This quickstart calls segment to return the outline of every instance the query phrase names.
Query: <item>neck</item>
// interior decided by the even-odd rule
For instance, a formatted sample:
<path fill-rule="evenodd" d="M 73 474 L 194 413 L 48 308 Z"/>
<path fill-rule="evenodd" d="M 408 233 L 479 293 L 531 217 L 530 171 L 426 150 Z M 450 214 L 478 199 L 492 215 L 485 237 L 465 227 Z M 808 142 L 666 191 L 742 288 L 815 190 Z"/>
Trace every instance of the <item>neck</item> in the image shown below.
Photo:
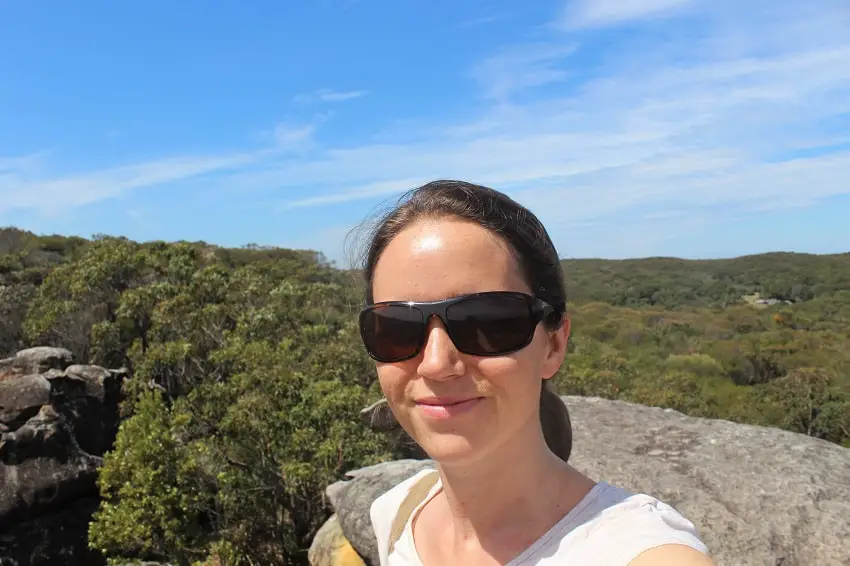
<path fill-rule="evenodd" d="M 475 462 L 461 465 L 441 464 L 444 496 L 454 524 L 454 539 L 460 546 L 469 543 L 485 544 L 485 540 L 517 532 L 528 533 L 531 542 L 543 534 L 583 497 L 594 483 L 551 452 L 539 431 L 539 424 L 531 423 L 528 434 L 517 434 L 509 444 Z"/>

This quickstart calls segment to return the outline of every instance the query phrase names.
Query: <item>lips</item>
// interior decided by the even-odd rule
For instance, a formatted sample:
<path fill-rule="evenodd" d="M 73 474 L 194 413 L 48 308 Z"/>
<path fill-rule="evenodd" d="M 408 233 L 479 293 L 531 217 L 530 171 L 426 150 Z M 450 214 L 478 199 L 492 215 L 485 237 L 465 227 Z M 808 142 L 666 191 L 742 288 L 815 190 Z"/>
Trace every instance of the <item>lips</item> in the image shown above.
<path fill-rule="evenodd" d="M 415 400 L 416 403 L 421 405 L 438 406 L 450 406 L 478 399 L 478 397 L 426 397 Z"/>
<path fill-rule="evenodd" d="M 443 419 L 455 417 L 466 413 L 478 406 L 483 401 L 483 397 L 428 397 L 415 400 L 417 407 L 425 417 L 433 419 Z"/>

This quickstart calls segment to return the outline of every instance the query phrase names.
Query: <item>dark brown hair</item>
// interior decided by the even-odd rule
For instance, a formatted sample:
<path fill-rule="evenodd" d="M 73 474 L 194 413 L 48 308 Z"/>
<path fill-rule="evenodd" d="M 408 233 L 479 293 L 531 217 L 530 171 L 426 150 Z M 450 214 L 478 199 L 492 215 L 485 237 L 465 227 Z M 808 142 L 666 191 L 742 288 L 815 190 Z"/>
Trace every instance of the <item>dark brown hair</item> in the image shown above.
<path fill-rule="evenodd" d="M 418 221 L 455 217 L 473 222 L 498 235 L 509 244 L 533 294 L 553 305 L 555 313 L 543 323 L 551 330 L 560 327 L 566 312 L 566 293 L 562 269 L 557 252 L 545 228 L 535 215 L 503 193 L 490 188 L 461 181 L 439 180 L 412 190 L 402 196 L 395 207 L 379 218 L 371 232 L 362 267 L 366 285 L 366 303 L 373 302 L 372 291 L 375 267 L 381 254 L 392 239 L 408 226 Z M 572 446 L 572 430 L 567 407 L 545 379 L 541 388 L 540 417 L 543 433 L 549 448 L 564 461 L 568 461 Z"/>

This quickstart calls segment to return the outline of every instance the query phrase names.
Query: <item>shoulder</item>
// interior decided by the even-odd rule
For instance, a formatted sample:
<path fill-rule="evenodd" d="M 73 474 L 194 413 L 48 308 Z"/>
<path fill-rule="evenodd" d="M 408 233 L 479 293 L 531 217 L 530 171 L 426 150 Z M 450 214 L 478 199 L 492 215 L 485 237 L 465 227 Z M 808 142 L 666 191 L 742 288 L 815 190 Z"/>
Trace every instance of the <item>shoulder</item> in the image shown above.
<path fill-rule="evenodd" d="M 598 548 L 601 553 L 610 555 L 610 563 L 634 566 L 664 565 L 707 566 L 714 564 L 708 559 L 708 549 L 701 540 L 694 524 L 670 505 L 646 494 L 635 494 L 614 486 L 606 486 L 591 512 L 591 516 L 583 526 L 584 542 L 590 548 Z"/>
<path fill-rule="evenodd" d="M 629 525 L 631 531 L 664 533 L 673 536 L 695 537 L 697 533 L 695 525 L 672 506 L 650 495 L 641 493 L 632 493 L 619 487 L 609 486 L 607 492 L 608 504 L 600 515 L 600 527 L 609 525 L 613 528 L 617 528 L 625 524 Z"/>
<path fill-rule="evenodd" d="M 394 486 L 376 498 L 370 507 L 370 518 L 378 547 L 381 564 L 385 564 L 387 559 L 385 555 L 387 551 L 392 524 L 398 510 L 411 488 L 423 477 L 436 471 L 433 469 L 424 469 Z"/>
<path fill-rule="evenodd" d="M 713 560 L 706 554 L 691 547 L 680 544 L 665 544 L 665 545 L 654 547 L 640 554 L 627 565 L 629 566 L 716 566 Z"/>
<path fill-rule="evenodd" d="M 630 530 L 625 546 L 628 550 L 628 566 L 715 566 L 714 562 L 709 556 L 708 549 L 701 539 L 694 524 L 670 505 L 647 494 L 639 494 L 630 496 L 623 504 L 623 527 Z"/>

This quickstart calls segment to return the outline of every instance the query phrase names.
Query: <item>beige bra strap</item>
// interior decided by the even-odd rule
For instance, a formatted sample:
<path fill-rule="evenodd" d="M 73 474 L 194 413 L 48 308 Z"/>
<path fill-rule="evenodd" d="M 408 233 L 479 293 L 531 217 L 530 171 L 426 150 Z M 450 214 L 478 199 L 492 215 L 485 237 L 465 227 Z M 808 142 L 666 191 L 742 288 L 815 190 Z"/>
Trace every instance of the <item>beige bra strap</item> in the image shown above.
<path fill-rule="evenodd" d="M 418 505 L 422 503 L 439 478 L 439 474 L 436 470 L 421 478 L 411 487 L 405 498 L 400 505 L 393 521 L 390 533 L 388 555 L 392 553 L 396 542 L 399 540 L 411 515 Z"/>

